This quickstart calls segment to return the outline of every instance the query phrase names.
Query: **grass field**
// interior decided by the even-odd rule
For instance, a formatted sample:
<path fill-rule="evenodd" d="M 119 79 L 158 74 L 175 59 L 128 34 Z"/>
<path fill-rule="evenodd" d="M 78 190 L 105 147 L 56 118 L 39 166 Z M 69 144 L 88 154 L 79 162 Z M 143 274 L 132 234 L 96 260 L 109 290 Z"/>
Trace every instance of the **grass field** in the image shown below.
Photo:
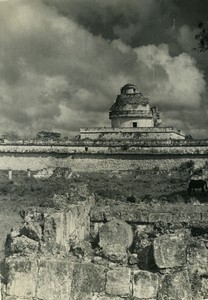
<path fill-rule="evenodd" d="M 20 210 L 30 206 L 51 206 L 51 200 L 54 194 L 60 194 L 64 195 L 69 190 L 70 184 L 75 184 L 84 183 L 88 184 L 90 190 L 96 194 L 97 205 L 102 204 L 105 200 L 110 199 L 113 201 L 134 202 L 139 203 L 144 207 L 152 209 L 153 205 L 158 206 L 163 205 L 164 207 L 173 204 L 179 207 L 179 209 L 190 209 L 191 202 L 194 201 L 204 205 L 208 202 L 208 196 L 201 196 L 199 191 L 195 196 L 190 198 L 187 194 L 187 187 L 190 177 L 190 171 L 191 165 L 183 165 L 180 169 L 169 171 L 160 171 L 158 168 L 151 171 L 146 171 L 138 170 L 113 173 L 101 172 L 103 173 L 82 173 L 70 179 L 61 178 L 36 179 L 32 177 L 28 179 L 26 171 L 13 172 L 13 176 L 12 180 L 8 180 L 8 171 L 0 171 L 0 203 L 1 207 L 0 216 L 0 250 L 3 255 L 5 237 L 12 227 L 16 227 L 20 225 L 21 221 L 19 214 Z"/>

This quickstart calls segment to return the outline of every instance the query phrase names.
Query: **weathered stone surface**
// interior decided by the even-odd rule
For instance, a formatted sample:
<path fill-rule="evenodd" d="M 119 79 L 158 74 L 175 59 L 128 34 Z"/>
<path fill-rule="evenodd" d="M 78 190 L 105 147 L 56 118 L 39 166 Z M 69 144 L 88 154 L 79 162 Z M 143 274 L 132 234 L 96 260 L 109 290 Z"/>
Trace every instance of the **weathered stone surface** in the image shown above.
<path fill-rule="evenodd" d="M 96 207 L 91 211 L 91 215 L 90 218 L 91 222 L 103 222 L 104 220 L 104 208 L 102 207 L 103 208 L 97 207 Z"/>
<path fill-rule="evenodd" d="M 197 274 L 202 275 L 208 275 L 208 250 L 203 240 L 199 240 L 193 239 L 193 240 L 189 242 L 187 249 L 187 262 L 191 273 L 193 273 L 197 272 Z"/>
<path fill-rule="evenodd" d="M 108 208 L 110 209 L 104 211 L 104 220 L 109 221 L 116 219 L 121 219 L 121 213 L 119 209 L 119 206 L 116 210 L 112 209 Z"/>
<path fill-rule="evenodd" d="M 170 223 L 172 219 L 172 214 L 170 213 L 150 213 L 149 216 L 149 222 L 151 223 L 162 222 L 166 223 Z"/>
<path fill-rule="evenodd" d="M 134 254 L 130 254 L 128 257 L 128 264 L 131 265 L 137 265 L 139 262 L 137 254 L 133 253 Z"/>
<path fill-rule="evenodd" d="M 134 223 L 143 222 L 149 222 L 149 213 L 145 211 L 141 211 L 138 206 L 137 204 L 132 204 L 131 202 L 131 207 L 129 204 L 115 205 L 98 207 L 94 207 L 91 213 L 91 221 L 96 222 L 106 221 L 110 221 L 114 219 L 120 219 L 127 222 L 136 222 Z"/>
<path fill-rule="evenodd" d="M 36 241 L 40 241 L 42 237 L 42 230 L 41 226 L 37 223 L 33 222 L 29 222 L 31 223 L 25 224 L 24 225 L 20 230 L 20 235 L 24 235 L 31 239 L 35 240 Z"/>
<path fill-rule="evenodd" d="M 87 241 L 85 240 L 73 245 L 71 245 L 70 252 L 71 253 L 75 256 L 79 258 L 88 259 L 92 260 L 91 259 L 94 255 L 94 250 L 93 252 L 92 246 L 89 241 Z"/>
<path fill-rule="evenodd" d="M 69 192 L 65 195 L 55 195 L 53 199 L 51 199 L 51 204 L 54 208 L 37 208 L 33 207 L 21 212 L 21 215 L 26 224 L 22 230 L 27 236 L 36 240 L 41 239 L 47 243 L 48 241 L 52 241 L 64 247 L 68 250 L 69 244 L 69 240 L 78 241 L 83 240 L 90 234 L 90 211 L 95 202 L 94 194 L 90 193 L 86 185 L 81 184 L 79 185 L 71 185 L 69 188 Z"/>
<path fill-rule="evenodd" d="M 119 212 L 120 213 L 120 217 L 119 218 L 127 222 L 148 222 L 149 217 L 149 213 L 145 211 L 141 211 L 138 206 L 139 205 L 131 203 L 131 205 L 128 204 L 116 205 L 112 208 L 110 209 L 109 214 L 109 215 L 111 214 L 115 215 L 115 212 Z"/>
<path fill-rule="evenodd" d="M 19 236 L 20 236 L 20 228 L 16 229 L 12 228 L 10 234 L 9 234 L 11 239 L 13 239 Z"/>
<path fill-rule="evenodd" d="M 143 238 L 144 234 L 152 234 L 154 232 L 154 228 L 152 224 L 147 224 L 143 225 L 139 225 L 135 226 L 135 232 L 136 236 L 140 237 L 141 235 Z"/>
<path fill-rule="evenodd" d="M 202 299 L 208 299 L 208 278 L 203 278 L 202 276 L 201 281 L 201 293 Z"/>
<path fill-rule="evenodd" d="M 156 238 L 153 243 L 154 258 L 155 260 L 156 265 L 160 268 L 171 268 L 179 266 L 184 266 L 186 263 L 186 248 L 187 246 L 184 234 L 166 234 Z"/>
<path fill-rule="evenodd" d="M 6 295 L 5 296 L 3 292 L 2 299 L 3 300 L 36 300 L 36 299 L 32 297 L 26 297 L 28 298 L 23 297 L 25 298 L 19 297 Z"/>
<path fill-rule="evenodd" d="M 26 258 L 10 258 L 6 260 L 7 276 L 6 293 L 7 295 L 26 298 L 35 297 L 38 272 L 38 268 L 37 263 L 36 261 L 32 261 Z"/>
<path fill-rule="evenodd" d="M 135 233 L 133 250 L 137 255 L 139 269 L 150 270 L 154 268 L 155 268 L 155 264 L 153 254 L 153 237 L 152 239 L 153 231 L 153 226 L 151 225 L 137 225 Z"/>
<path fill-rule="evenodd" d="M 56 300 L 58 299 L 63 300 L 67 300 L 70 298 L 71 290 L 71 285 L 73 276 L 74 264 L 69 263 L 65 260 L 38 260 L 38 277 L 36 291 L 36 297 L 39 299 L 48 300 L 48 299 L 52 300 Z"/>
<path fill-rule="evenodd" d="M 39 248 L 39 243 L 25 236 L 21 236 L 13 239 L 8 238 L 6 244 L 6 251 L 7 255 L 13 254 L 17 253 L 23 255 L 29 255 L 37 253 Z"/>
<path fill-rule="evenodd" d="M 206 222 L 207 224 L 208 220 L 208 212 L 202 212 L 201 215 L 201 220 L 202 222 Z"/>
<path fill-rule="evenodd" d="M 39 178 L 37 179 L 44 178 L 48 178 L 52 176 L 53 174 L 54 168 L 44 168 L 38 171 L 34 174 L 33 175 L 34 178 Z"/>
<path fill-rule="evenodd" d="M 136 299 L 143 299 L 156 298 L 159 284 L 158 276 L 157 274 L 146 271 L 135 271 L 134 275 L 133 288 L 133 295 L 135 298 Z"/>
<path fill-rule="evenodd" d="M 196 213 L 186 212 L 175 212 L 177 213 L 173 213 L 172 223 L 173 222 L 174 223 L 182 223 L 180 222 L 187 223 L 191 223 L 197 221 L 201 221 L 201 213 L 197 213 L 196 211 Z"/>
<path fill-rule="evenodd" d="M 124 297 L 128 296 L 132 293 L 132 289 L 130 281 L 131 277 L 131 269 L 127 268 L 116 268 L 118 269 L 111 270 L 107 272 L 107 278 L 106 289 L 106 293 L 113 296 L 120 296 Z"/>
<path fill-rule="evenodd" d="M 191 286 L 188 275 L 187 271 L 183 270 L 185 271 L 182 271 L 176 272 L 172 274 L 166 275 L 162 282 L 162 284 L 158 294 L 158 300 L 189 300 L 193 299 L 192 297 Z"/>
<path fill-rule="evenodd" d="M 95 265 L 91 263 L 84 263 L 80 264 L 76 264 L 74 269 L 74 273 L 72 285 L 72 289 L 71 298 L 74 300 L 83 300 L 88 299 L 86 298 L 94 293 L 100 293 L 104 292 L 105 288 L 106 280 L 106 271 L 104 267 L 102 266 Z"/>
<path fill-rule="evenodd" d="M 36 240 L 41 241 L 41 249 L 43 253 L 48 252 L 56 253 L 56 247 L 59 251 L 61 249 L 66 252 L 70 249 L 70 242 L 76 243 L 83 240 L 90 235 L 90 230 L 90 217 L 89 217 L 91 206 L 94 200 L 93 196 L 89 196 L 89 200 L 84 198 L 84 191 L 80 190 L 82 194 L 80 196 L 81 201 L 75 204 L 69 204 L 67 201 L 70 201 L 77 195 L 73 190 L 71 194 L 66 197 L 70 198 L 66 201 L 67 203 L 67 208 L 65 207 L 61 209 L 49 208 L 30 208 L 27 210 L 22 212 L 21 214 L 24 219 L 26 223 L 20 230 L 20 235 L 24 234 L 32 239 Z"/>
<path fill-rule="evenodd" d="M 21 210 L 20 212 L 20 216 L 23 218 L 24 222 L 28 223 L 35 222 L 39 224 L 41 224 L 43 221 L 45 212 L 47 215 L 47 211 L 49 213 L 54 210 L 53 209 L 36 207 L 30 207 L 25 210 Z"/>
<path fill-rule="evenodd" d="M 133 241 L 133 234 L 131 226 L 124 222 L 125 221 L 117 220 L 112 220 L 101 227 L 99 231 L 99 245 L 102 249 L 103 253 L 103 255 L 113 261 L 122 261 L 126 259 L 127 257 L 127 250 L 131 245 Z"/>
<path fill-rule="evenodd" d="M 111 297 L 104 295 L 106 296 L 100 296 L 98 295 L 96 299 L 95 297 L 95 300 L 122 300 L 122 298 L 118 297 Z M 126 298 L 125 296 L 125 300 L 127 300 L 131 298 Z M 92 299 L 88 299 L 91 300 L 94 298 L 90 298 Z"/>
<path fill-rule="evenodd" d="M 95 239 L 97 238 L 100 227 L 104 225 L 104 223 L 102 222 L 94 222 L 96 223 L 91 223 L 90 232 L 91 236 Z"/>
<path fill-rule="evenodd" d="M 69 248 L 68 241 L 67 241 L 69 237 L 67 233 L 67 220 L 70 219 L 66 217 L 66 214 L 63 211 L 57 212 L 52 213 L 45 218 L 44 222 L 44 226 L 43 237 L 44 241 L 48 246 L 49 251 L 50 249 L 49 245 L 53 244 L 55 245 L 56 243 L 62 245 L 67 251 Z M 73 219 L 73 217 L 71 214 L 71 219 Z M 69 214 L 67 216 L 70 217 Z"/>

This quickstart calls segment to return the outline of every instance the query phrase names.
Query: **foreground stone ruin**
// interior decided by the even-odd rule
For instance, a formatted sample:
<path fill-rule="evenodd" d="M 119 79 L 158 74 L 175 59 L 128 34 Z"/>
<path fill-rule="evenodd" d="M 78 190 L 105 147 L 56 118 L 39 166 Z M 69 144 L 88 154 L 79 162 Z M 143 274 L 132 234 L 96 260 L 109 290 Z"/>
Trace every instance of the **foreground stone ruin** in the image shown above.
<path fill-rule="evenodd" d="M 55 195 L 51 201 L 51 207 L 33 207 L 20 212 L 24 222 L 21 227 L 11 231 L 7 238 L 5 249 L 6 257 L 2 267 L 2 279 L 1 292 L 2 300 L 109 300 L 134 299 L 142 300 L 146 299 L 165 300 L 192 300 L 208 299 L 208 216 L 206 212 L 195 213 L 177 212 L 151 212 L 139 211 L 137 204 L 121 203 L 99 206 L 95 206 L 95 197 L 90 193 L 85 185 L 70 186 L 69 192 L 65 196 Z"/>

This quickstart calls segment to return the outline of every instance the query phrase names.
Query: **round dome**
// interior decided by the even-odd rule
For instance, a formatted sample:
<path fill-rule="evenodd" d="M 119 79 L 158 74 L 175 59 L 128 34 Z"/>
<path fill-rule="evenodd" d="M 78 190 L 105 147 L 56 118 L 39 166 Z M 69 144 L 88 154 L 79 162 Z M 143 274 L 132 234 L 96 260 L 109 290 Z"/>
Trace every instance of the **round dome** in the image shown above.
<path fill-rule="evenodd" d="M 134 84 L 129 83 L 125 85 L 121 88 L 121 94 L 124 95 L 128 95 L 138 93 L 137 88 Z"/>
<path fill-rule="evenodd" d="M 136 86 L 132 84 L 128 83 L 121 88 L 121 93 L 117 97 L 116 102 L 112 106 L 109 113 L 109 117 L 112 123 L 112 127 L 150 127 L 154 126 L 153 121 L 152 113 L 150 109 L 149 98 L 144 97 L 142 93 L 138 91 Z"/>
<path fill-rule="evenodd" d="M 136 86 L 132 84 L 127 84 L 121 88 L 121 94 L 117 96 L 116 102 L 113 104 L 110 110 L 112 115 L 114 111 L 115 113 L 119 113 L 118 112 L 133 110 L 146 110 L 147 105 L 149 110 L 149 99 L 143 96 L 143 94 L 138 91 Z"/>

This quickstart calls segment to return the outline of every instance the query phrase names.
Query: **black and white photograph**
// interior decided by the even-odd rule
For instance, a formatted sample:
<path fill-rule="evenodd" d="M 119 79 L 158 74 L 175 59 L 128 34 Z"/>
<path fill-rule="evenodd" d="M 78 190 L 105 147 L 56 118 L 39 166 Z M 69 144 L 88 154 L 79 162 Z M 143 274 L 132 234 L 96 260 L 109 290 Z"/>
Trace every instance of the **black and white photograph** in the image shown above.
<path fill-rule="evenodd" d="M 208 300 L 208 0 L 0 0 L 0 300 Z"/>

